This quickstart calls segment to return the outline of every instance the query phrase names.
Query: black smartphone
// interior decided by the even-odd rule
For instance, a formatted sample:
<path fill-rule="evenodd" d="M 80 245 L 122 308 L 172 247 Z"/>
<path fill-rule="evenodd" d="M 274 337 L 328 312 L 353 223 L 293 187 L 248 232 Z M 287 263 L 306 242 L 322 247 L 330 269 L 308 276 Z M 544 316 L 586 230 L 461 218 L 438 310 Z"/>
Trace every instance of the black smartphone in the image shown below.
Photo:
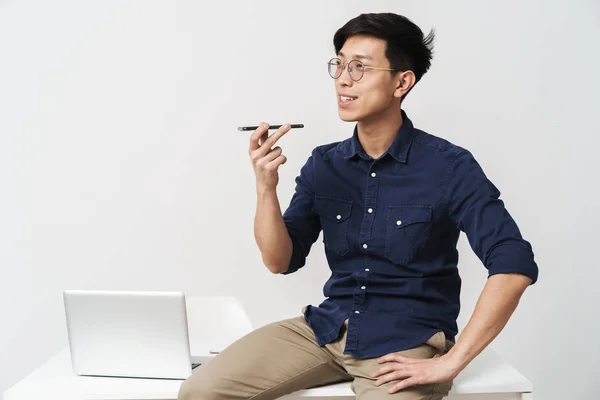
<path fill-rule="evenodd" d="M 238 128 L 239 131 L 253 131 L 259 128 L 259 126 L 243 126 Z M 291 124 L 291 129 L 298 128 L 303 128 L 305 124 Z M 282 125 L 269 125 L 269 130 L 275 129 L 279 129 Z"/>

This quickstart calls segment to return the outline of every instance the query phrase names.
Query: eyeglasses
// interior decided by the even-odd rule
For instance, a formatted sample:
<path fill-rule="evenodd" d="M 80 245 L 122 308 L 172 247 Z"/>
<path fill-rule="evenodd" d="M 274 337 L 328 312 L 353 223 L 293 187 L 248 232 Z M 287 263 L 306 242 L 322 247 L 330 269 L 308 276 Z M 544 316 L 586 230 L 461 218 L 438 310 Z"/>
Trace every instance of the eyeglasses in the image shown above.
<path fill-rule="evenodd" d="M 332 58 L 328 63 L 328 70 L 331 77 L 335 79 L 339 78 L 341 76 L 343 71 L 347 66 L 350 77 L 353 81 L 359 81 L 363 77 L 365 68 L 366 69 L 384 70 L 391 71 L 402 71 L 398 69 L 381 68 L 364 65 L 361 61 L 357 60 L 352 60 L 346 64 L 342 62 L 339 58 Z"/>

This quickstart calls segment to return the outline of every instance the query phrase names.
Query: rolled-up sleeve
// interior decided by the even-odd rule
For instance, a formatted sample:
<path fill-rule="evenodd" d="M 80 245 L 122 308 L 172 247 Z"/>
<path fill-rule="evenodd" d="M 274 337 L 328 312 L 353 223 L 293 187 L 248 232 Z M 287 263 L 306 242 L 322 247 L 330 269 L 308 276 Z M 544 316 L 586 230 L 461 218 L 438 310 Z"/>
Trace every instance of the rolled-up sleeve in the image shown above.
<path fill-rule="evenodd" d="M 305 265 L 306 259 L 312 246 L 317 239 L 321 230 L 321 226 L 319 216 L 313 210 L 314 196 L 314 160 L 316 148 L 305 164 L 301 169 L 300 174 L 295 180 L 296 184 L 295 192 L 286 211 L 283 213 L 283 219 L 293 244 L 293 250 L 291 259 L 287 271 L 282 274 L 290 274 L 296 271 Z"/>
<path fill-rule="evenodd" d="M 532 279 L 532 284 L 536 282 L 538 277 L 538 269 L 530 243 L 524 240 L 516 223 L 506 209 L 504 203 L 500 198 L 500 192 L 486 176 L 478 163 L 469 151 L 462 149 L 455 153 L 453 158 L 450 162 L 449 172 L 447 180 L 447 198 L 448 210 L 450 218 L 460 230 L 466 233 L 470 246 L 488 270 L 490 276 L 497 274 L 512 273 L 519 273 Z"/>

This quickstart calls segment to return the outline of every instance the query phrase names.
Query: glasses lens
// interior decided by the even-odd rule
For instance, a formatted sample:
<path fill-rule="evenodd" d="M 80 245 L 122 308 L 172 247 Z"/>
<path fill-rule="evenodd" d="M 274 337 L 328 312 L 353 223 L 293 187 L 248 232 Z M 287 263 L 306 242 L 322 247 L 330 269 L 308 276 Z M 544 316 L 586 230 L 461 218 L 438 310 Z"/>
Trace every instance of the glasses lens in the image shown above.
<path fill-rule="evenodd" d="M 360 61 L 356 60 L 352 60 L 349 64 L 348 68 L 349 70 L 350 77 L 355 81 L 359 81 L 362 77 L 364 72 L 364 66 Z"/>
<path fill-rule="evenodd" d="M 342 69 L 342 64 L 340 60 L 334 58 L 328 62 L 328 69 L 329 73 L 332 78 L 336 79 L 341 75 Z"/>

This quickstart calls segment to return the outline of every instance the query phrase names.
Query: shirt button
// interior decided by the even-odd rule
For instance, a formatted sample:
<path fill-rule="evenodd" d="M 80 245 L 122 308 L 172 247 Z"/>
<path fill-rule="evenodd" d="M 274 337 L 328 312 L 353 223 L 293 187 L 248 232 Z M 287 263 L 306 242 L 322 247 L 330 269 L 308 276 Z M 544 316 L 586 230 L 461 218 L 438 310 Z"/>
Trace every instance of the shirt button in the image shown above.
<path fill-rule="evenodd" d="M 360 311 L 356 310 L 355 313 L 356 314 L 360 314 Z"/>
<path fill-rule="evenodd" d="M 365 249 L 369 248 L 368 247 L 368 246 L 365 242 L 365 245 L 364 243 L 362 247 Z"/>
<path fill-rule="evenodd" d="M 374 172 L 372 172 L 371 175 L 372 177 L 376 177 L 376 173 Z"/>
<path fill-rule="evenodd" d="M 399 220 L 395 223 L 399 226 L 402 224 L 401 220 Z"/>
<path fill-rule="evenodd" d="M 366 289 L 366 286 L 362 286 L 361 289 L 364 290 Z"/>
<path fill-rule="evenodd" d="M 336 218 L 338 220 L 342 219 L 341 218 L 341 215 L 337 215 Z"/>
<path fill-rule="evenodd" d="M 371 209 L 370 207 L 368 210 L 368 213 L 372 213 L 373 211 L 372 207 Z"/>
<path fill-rule="evenodd" d="M 366 268 L 365 271 L 368 272 L 371 270 L 368 268 Z"/>

